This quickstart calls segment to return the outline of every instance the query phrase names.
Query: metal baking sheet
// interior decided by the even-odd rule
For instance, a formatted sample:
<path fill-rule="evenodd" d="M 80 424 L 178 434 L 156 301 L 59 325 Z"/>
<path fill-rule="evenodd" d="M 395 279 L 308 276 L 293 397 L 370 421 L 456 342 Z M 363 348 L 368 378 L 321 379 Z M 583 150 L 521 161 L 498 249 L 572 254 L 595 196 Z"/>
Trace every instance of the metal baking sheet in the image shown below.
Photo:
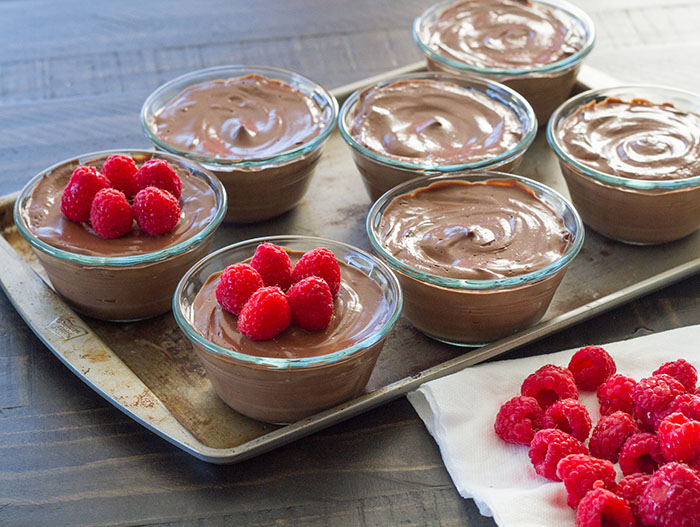
<path fill-rule="evenodd" d="M 15 194 L 0 199 L 0 260 L 3 264 L 0 285 L 25 321 L 53 353 L 84 382 L 126 414 L 165 439 L 198 458 L 212 463 L 232 463 L 257 455 L 399 397 L 423 383 L 457 371 L 543 337 L 700 271 L 700 232 L 674 243 L 653 247 L 638 247 L 612 242 L 588 230 L 583 249 L 571 265 L 542 322 L 511 337 L 472 351 L 441 344 L 424 336 L 402 319 L 390 335 L 364 395 L 330 410 L 281 428 L 242 417 L 219 400 L 185 337 L 181 333 L 170 313 L 144 322 L 120 324 L 100 322 L 78 316 L 49 287 L 44 272 L 11 222 Z M 246 226 L 223 225 L 215 235 L 215 248 L 253 237 L 289 233 L 320 236 L 341 240 L 369 250 L 364 224 L 370 202 L 345 144 L 337 132 L 331 136 L 306 198 L 296 209 L 274 220 Z M 517 172 L 567 193 L 556 161 L 541 132 Z M 424 64 L 416 64 L 333 91 L 340 101 L 360 86 L 404 72 L 418 71 Z M 607 75 L 583 66 L 578 89 L 614 84 Z"/>

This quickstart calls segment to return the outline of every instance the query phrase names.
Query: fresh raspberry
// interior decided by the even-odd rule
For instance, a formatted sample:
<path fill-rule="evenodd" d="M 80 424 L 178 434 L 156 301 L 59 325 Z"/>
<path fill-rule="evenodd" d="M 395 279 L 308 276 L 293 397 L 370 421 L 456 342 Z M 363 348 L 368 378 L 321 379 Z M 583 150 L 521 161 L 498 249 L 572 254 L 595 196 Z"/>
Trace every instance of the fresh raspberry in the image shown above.
<path fill-rule="evenodd" d="M 223 272 L 220 277 L 216 289 L 216 299 L 223 309 L 237 316 L 247 301 L 253 293 L 264 286 L 263 281 L 257 270 L 247 264 L 241 263 L 228 266 Z"/>
<path fill-rule="evenodd" d="M 691 393 L 686 393 L 678 396 L 671 402 L 664 413 L 665 413 L 664 417 L 672 413 L 681 413 L 690 419 L 700 421 L 700 397 Z"/>
<path fill-rule="evenodd" d="M 141 230 L 148 234 L 156 236 L 165 234 L 172 231 L 177 224 L 180 218 L 180 207 L 175 197 L 168 192 L 155 187 L 147 187 L 138 192 L 133 201 L 134 216 Z"/>
<path fill-rule="evenodd" d="M 537 474 L 554 481 L 561 481 L 557 474 L 557 465 L 562 458 L 572 454 L 588 454 L 588 451 L 584 444 L 570 435 L 560 430 L 554 429 L 546 429 L 536 432 L 530 445 L 529 456 Z"/>
<path fill-rule="evenodd" d="M 505 441 L 518 444 L 529 445 L 537 430 L 541 429 L 541 423 L 543 412 L 536 399 L 524 396 L 519 396 L 513 398 L 502 405 L 498 412 L 494 426 L 495 432 L 498 436 Z"/>
<path fill-rule="evenodd" d="M 690 419 L 681 413 L 674 413 L 667 416 L 659 423 L 657 435 L 664 458 L 669 461 L 688 462 L 692 462 L 700 456 L 700 422 Z"/>
<path fill-rule="evenodd" d="M 149 186 L 153 186 L 167 191 L 179 200 L 181 195 L 182 185 L 180 178 L 177 173 L 168 162 L 162 159 L 151 159 L 143 164 L 134 177 L 137 192 Z"/>
<path fill-rule="evenodd" d="M 629 437 L 625 442 L 619 454 L 619 465 L 624 475 L 636 473 L 653 473 L 658 467 L 666 462 L 661 451 L 658 438 L 653 434 L 644 432 L 640 432 Z"/>
<path fill-rule="evenodd" d="M 631 510 L 625 499 L 610 491 L 596 484 L 596 488 L 590 491 L 583 497 L 578 506 L 576 517 L 576 523 L 577 527 L 599 527 L 603 526 L 618 527 L 635 527 L 635 520 Z"/>
<path fill-rule="evenodd" d="M 327 327 L 331 320 L 333 312 L 333 297 L 326 281 L 316 276 L 312 276 L 299 281 L 290 288 L 287 294 L 292 316 L 292 322 L 297 326 L 308 331 L 318 331 Z"/>
<path fill-rule="evenodd" d="M 615 492 L 627 502 L 633 515 L 637 527 L 644 527 L 639 512 L 639 501 L 642 492 L 645 486 L 651 477 L 651 474 L 645 473 L 634 473 L 627 476 L 618 482 Z"/>
<path fill-rule="evenodd" d="M 585 406 L 576 399 L 562 399 L 550 406 L 545 412 L 542 424 L 542 428 L 556 428 L 568 433 L 577 439 L 583 442 L 587 439 L 592 427 L 591 419 Z"/>
<path fill-rule="evenodd" d="M 127 156 L 116 154 L 108 157 L 105 161 L 101 169 L 101 174 L 109 180 L 111 187 L 115 188 L 123 192 L 127 198 L 133 198 L 137 191 L 134 177 L 138 169 L 133 159 Z"/>
<path fill-rule="evenodd" d="M 619 455 L 622 448 L 627 439 L 640 431 L 638 425 L 630 415 L 624 412 L 619 411 L 607 416 L 603 416 L 598 422 L 591 433 L 591 437 L 589 441 L 589 448 L 592 455 L 599 458 L 609 460 L 614 463 L 618 461 Z"/>
<path fill-rule="evenodd" d="M 623 411 L 631 415 L 634 415 L 634 402 L 632 398 L 632 390 L 636 383 L 632 378 L 619 374 L 612 376 L 602 384 L 600 386 L 597 391 L 597 397 L 600 404 L 600 409 L 601 415 L 609 415 L 617 411 Z"/>
<path fill-rule="evenodd" d="M 632 391 L 632 397 L 635 404 L 635 416 L 637 420 L 649 429 L 655 429 L 661 419 L 662 419 L 667 408 L 675 398 L 685 392 L 685 388 L 680 382 L 666 374 L 660 374 L 640 380 L 634 387 Z"/>
<path fill-rule="evenodd" d="M 292 277 L 292 281 L 295 283 L 309 276 L 317 276 L 325 280 L 329 285 L 332 295 L 335 296 L 339 289 L 341 279 L 339 265 L 333 253 L 327 248 L 320 247 L 306 252 L 296 264 L 293 270 Z"/>
<path fill-rule="evenodd" d="M 108 179 L 97 172 L 96 168 L 91 166 L 79 166 L 73 172 L 66 187 L 65 188 L 61 197 L 61 211 L 69 220 L 77 222 L 86 222 L 90 220 L 92 201 L 97 192 L 103 189 L 111 187 Z"/>
<path fill-rule="evenodd" d="M 665 374 L 669 375 L 683 384 L 687 392 L 692 393 L 695 391 L 698 376 L 696 368 L 694 366 L 683 359 L 679 359 L 675 361 L 666 363 L 659 367 L 652 375 Z"/>
<path fill-rule="evenodd" d="M 251 261 L 251 266 L 255 268 L 260 274 L 266 286 L 277 286 L 286 291 L 292 284 L 292 265 L 289 256 L 285 250 L 278 246 L 271 243 L 263 243 L 258 246 L 254 255 Z"/>
<path fill-rule="evenodd" d="M 593 346 L 583 347 L 573 355 L 569 363 L 568 368 L 572 373 L 580 390 L 587 391 L 594 391 L 612 375 L 616 372 L 616 364 L 608 352 L 601 347 Z"/>
<path fill-rule="evenodd" d="M 571 508 L 575 508 L 579 502 L 592 487 L 596 481 L 602 481 L 606 489 L 614 490 L 616 485 L 615 480 L 617 475 L 614 466 L 610 461 L 596 458 L 583 454 L 568 455 L 560 460 L 557 466 L 557 475 L 564 483 L 567 493 L 567 503 Z"/>
<path fill-rule="evenodd" d="M 645 525 L 650 525 L 668 527 L 700 527 L 700 478 L 696 472 L 685 464 L 672 462 L 661 467 L 653 474 L 643 490 L 639 502 L 639 513 Z"/>
<path fill-rule="evenodd" d="M 96 193 L 91 205 L 90 219 L 93 230 L 103 239 L 111 239 L 123 236 L 132 230 L 134 216 L 131 208 L 125 196 L 121 191 L 111 188 L 104 188 Z"/>
<path fill-rule="evenodd" d="M 561 399 L 571 398 L 578 399 L 578 392 L 573 375 L 566 369 L 554 365 L 548 364 L 540 368 L 534 373 L 528 376 L 524 381 L 521 387 L 521 394 L 525 396 L 530 396 L 536 398 L 543 409 L 547 408 L 557 401 Z"/>
<path fill-rule="evenodd" d="M 239 331 L 245 336 L 253 340 L 268 340 L 272 339 L 281 333 L 291 324 L 291 311 L 286 296 L 279 287 L 271 287 L 262 287 L 253 293 L 243 307 L 239 315 L 237 325 Z"/>

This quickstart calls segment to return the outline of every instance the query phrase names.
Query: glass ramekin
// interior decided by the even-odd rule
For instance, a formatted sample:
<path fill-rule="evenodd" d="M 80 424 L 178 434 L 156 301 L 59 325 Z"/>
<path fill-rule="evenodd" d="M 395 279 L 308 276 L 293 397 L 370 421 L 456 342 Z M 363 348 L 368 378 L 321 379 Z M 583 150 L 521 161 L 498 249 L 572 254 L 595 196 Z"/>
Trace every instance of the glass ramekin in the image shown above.
<path fill-rule="evenodd" d="M 363 179 L 364 184 L 372 200 L 376 200 L 388 190 L 417 176 L 477 170 L 490 170 L 511 171 L 516 169 L 520 163 L 524 154 L 535 139 L 537 131 L 537 121 L 531 106 L 520 94 L 507 87 L 487 79 L 472 78 L 440 72 L 429 72 L 404 75 L 389 79 L 356 91 L 342 104 L 338 120 L 338 127 L 343 138 L 351 148 L 354 161 Z M 432 80 L 453 83 L 469 89 L 478 91 L 511 109 L 521 123 L 523 135 L 521 141 L 513 148 L 497 156 L 469 163 L 444 165 L 437 165 L 433 163 L 412 163 L 409 159 L 401 160 L 382 155 L 360 144 L 350 133 L 357 103 L 361 95 L 369 90 L 396 82 L 408 80 Z"/>
<path fill-rule="evenodd" d="M 430 7 L 414 20 L 413 29 L 413 39 L 426 57 L 429 70 L 445 71 L 470 75 L 479 75 L 507 85 L 523 95 L 533 107 L 539 123 L 543 125 L 557 106 L 569 97 L 573 87 L 583 59 L 592 51 L 595 40 L 595 30 L 591 18 L 579 8 L 563 0 L 532 0 L 534 4 L 539 4 L 551 9 L 560 16 L 571 20 L 584 30 L 586 38 L 584 45 L 578 52 L 559 61 L 544 65 L 529 68 L 511 69 L 490 68 L 475 66 L 440 55 L 428 45 L 428 41 L 437 20 L 444 10 L 458 2 L 454 0 L 446 0 Z"/>
<path fill-rule="evenodd" d="M 158 148 L 196 161 L 216 175 L 222 182 L 228 194 L 229 203 L 225 221 L 230 222 L 248 223 L 260 221 L 279 215 L 295 207 L 305 194 L 315 167 L 320 158 L 322 148 L 334 128 L 338 107 L 337 101 L 326 89 L 307 78 L 293 72 L 277 68 L 259 66 L 229 65 L 195 71 L 176 78 L 160 86 L 147 98 L 142 107 L 140 117 L 143 130 L 150 141 Z M 188 87 L 210 81 L 241 77 L 250 74 L 256 74 L 287 83 L 307 95 L 315 102 L 322 114 L 323 127 L 319 135 L 299 146 L 277 155 L 263 158 L 231 159 L 205 156 L 176 147 L 161 140 L 155 133 L 154 117 L 166 104 Z"/>
<path fill-rule="evenodd" d="M 124 149 L 91 153 L 69 159 L 56 164 L 41 172 L 29 181 L 20 193 L 15 203 L 14 212 L 15 223 L 20 233 L 31 245 L 37 258 L 44 268 L 54 288 L 75 311 L 99 319 L 113 321 L 130 321 L 148 318 L 170 311 L 173 293 L 180 279 L 189 268 L 209 251 L 214 234 L 224 217 L 227 202 L 226 193 L 220 182 L 210 173 L 197 164 L 173 155 L 144 150 Z M 216 196 L 216 212 L 212 220 L 199 232 L 179 243 L 158 251 L 135 255 L 102 257 L 75 253 L 51 246 L 34 235 L 27 224 L 26 215 L 33 191 L 40 180 L 64 165 L 96 163 L 114 154 L 121 154 L 133 157 L 139 163 L 152 158 L 163 159 L 206 182 Z"/>
<path fill-rule="evenodd" d="M 566 153 L 558 138 L 561 124 L 579 108 L 593 101 L 599 102 L 611 97 L 629 101 L 633 99 L 645 99 L 655 103 L 672 103 L 676 108 L 700 114 L 700 95 L 668 87 L 644 85 L 631 85 L 584 92 L 568 100 L 555 111 L 547 125 L 547 140 L 557 156 L 573 202 L 587 226 L 607 237 L 631 244 L 657 244 L 679 239 L 695 231 L 700 225 L 700 174 L 689 178 L 673 180 L 654 180 L 634 179 L 607 174 L 585 166 Z"/>
<path fill-rule="evenodd" d="M 441 175 L 414 179 L 391 190 L 374 203 L 368 214 L 366 225 L 369 239 L 375 251 L 396 272 L 404 294 L 404 314 L 416 328 L 436 340 L 459 346 L 479 346 L 510 335 L 537 322 L 545 313 L 568 265 L 578 253 L 584 241 L 584 228 L 578 213 L 559 193 L 540 183 L 521 176 L 496 172 L 482 172 L 470 174 Z M 573 238 L 571 245 L 558 260 L 540 269 L 513 277 L 488 280 L 457 279 L 424 272 L 402 262 L 384 248 L 380 237 L 379 229 L 383 213 L 397 197 L 408 194 L 437 182 L 476 182 L 486 180 L 515 180 L 529 189 L 561 217 Z"/>
<path fill-rule="evenodd" d="M 176 290 L 173 302 L 173 311 L 180 328 L 190 340 L 218 395 L 230 406 L 242 414 L 261 421 L 277 423 L 293 422 L 360 395 L 366 386 L 387 335 L 399 318 L 403 303 L 402 294 L 396 277 L 389 267 L 375 257 L 344 243 L 306 236 L 274 236 L 244 241 L 216 251 L 197 263 L 182 279 Z M 331 250 L 339 261 L 359 270 L 379 285 L 388 306 L 383 325 L 376 333 L 348 348 L 328 354 L 302 358 L 282 358 L 254 356 L 216 345 L 201 335 L 193 326 L 193 301 L 209 276 L 224 269 L 229 265 L 251 259 L 259 243 L 273 243 L 292 251 L 304 252 L 322 246 Z"/>

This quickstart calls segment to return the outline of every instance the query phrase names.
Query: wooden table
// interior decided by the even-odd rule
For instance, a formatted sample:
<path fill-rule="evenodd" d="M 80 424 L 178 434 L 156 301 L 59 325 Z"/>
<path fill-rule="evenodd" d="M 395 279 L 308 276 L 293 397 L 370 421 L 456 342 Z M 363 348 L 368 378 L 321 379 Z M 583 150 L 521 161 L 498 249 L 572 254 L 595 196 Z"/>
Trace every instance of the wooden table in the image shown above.
<path fill-rule="evenodd" d="M 402 399 L 258 458 L 232 466 L 213 466 L 195 460 L 131 421 L 75 378 L 33 335 L 4 296 L 0 293 L 0 525 L 293 525 L 494 525 L 491 519 L 481 517 L 472 502 L 459 498 L 443 466 L 438 449 L 409 404 Z M 380 1 L 268 0 L 252 2 L 171 2 L 164 0 L 117 2 L 6 0 L 0 6 L 0 195 L 18 190 L 33 174 L 57 161 L 89 151 L 128 146 L 149 146 L 139 130 L 138 111 L 146 95 L 162 82 L 189 70 L 229 63 L 269 64 L 299 71 L 333 88 L 420 59 L 410 37 L 410 22 L 431 0 Z M 588 63 L 625 81 L 665 83 L 700 92 L 700 2 L 688 0 L 642 0 L 578 0 L 578 4 L 592 15 L 598 27 L 598 43 Z M 700 322 L 700 276 L 696 276 L 512 354 L 516 356 L 626 338 Z"/>

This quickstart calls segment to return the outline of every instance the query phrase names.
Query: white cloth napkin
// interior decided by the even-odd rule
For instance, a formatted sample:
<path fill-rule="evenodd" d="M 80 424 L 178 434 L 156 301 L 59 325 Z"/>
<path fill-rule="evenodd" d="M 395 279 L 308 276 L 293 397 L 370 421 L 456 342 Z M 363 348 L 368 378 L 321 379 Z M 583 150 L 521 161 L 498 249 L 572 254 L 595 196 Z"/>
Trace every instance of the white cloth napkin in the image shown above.
<path fill-rule="evenodd" d="M 483 516 L 493 516 L 499 527 L 558 527 L 575 525 L 575 511 L 566 505 L 566 491 L 562 483 L 548 481 L 535 473 L 528 456 L 528 447 L 504 442 L 495 435 L 493 424 L 500 405 L 520 393 L 520 387 L 526 376 L 548 362 L 565 368 L 576 349 L 556 353 L 482 364 L 425 384 L 415 391 L 408 394 L 408 398 L 439 445 L 444 463 L 460 495 L 466 498 L 473 498 Z M 663 363 L 683 358 L 700 369 L 700 325 L 653 334 L 625 341 L 601 345 L 615 358 L 618 372 L 638 380 L 648 376 Z M 589 410 L 594 423 L 601 417 L 595 392 L 580 392 L 580 398 Z"/>

